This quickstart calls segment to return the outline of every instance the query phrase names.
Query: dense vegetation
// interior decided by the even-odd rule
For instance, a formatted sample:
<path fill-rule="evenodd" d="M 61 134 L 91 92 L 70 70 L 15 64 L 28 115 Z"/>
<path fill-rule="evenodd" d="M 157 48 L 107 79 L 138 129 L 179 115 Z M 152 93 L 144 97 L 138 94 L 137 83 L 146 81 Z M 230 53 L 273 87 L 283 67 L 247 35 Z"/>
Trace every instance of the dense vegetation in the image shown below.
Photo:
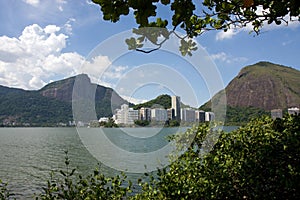
<path fill-rule="evenodd" d="M 244 125 L 252 120 L 252 119 L 257 118 L 263 116 L 270 116 L 270 112 L 264 110 L 259 108 L 251 107 L 234 107 L 228 106 L 227 108 L 225 124 L 229 126 L 234 125 L 234 126 L 236 125 L 241 126 L 239 125 Z"/>
<path fill-rule="evenodd" d="M 269 116 L 253 120 L 241 128 L 230 133 L 226 133 L 218 130 L 211 129 L 208 124 L 202 124 L 187 131 L 185 135 L 172 138 L 183 144 L 191 139 L 195 135 L 190 146 L 178 145 L 178 149 L 187 148 L 183 155 L 178 158 L 170 158 L 174 160 L 167 168 L 159 170 L 148 178 L 139 181 L 142 190 L 137 194 L 131 194 L 133 187 L 124 174 L 113 177 L 106 177 L 97 169 L 94 174 L 87 177 L 80 176 L 74 177 L 74 170 L 69 169 L 69 160 L 66 156 L 66 170 L 60 172 L 60 176 L 50 179 L 43 193 L 38 195 L 38 199 L 121 199 L 125 198 L 132 199 L 283 199 L 299 199 L 300 195 L 300 115 L 288 116 L 281 119 L 272 120 Z M 5 185 L 0 184 L 0 197 L 5 200 L 9 194 Z M 214 140 L 216 143 L 210 152 L 210 146 Z"/>
<path fill-rule="evenodd" d="M 50 99 L 41 95 L 37 92 L 33 91 L 25 91 L 23 92 L 14 92 L 2 95 L 0 95 L 0 114 L 1 112 L 0 121 L 2 125 L 9 126 L 50 126 L 57 125 L 61 122 L 66 124 L 73 119 L 72 114 L 72 108 L 70 103 L 59 101 L 54 99 Z"/>
<path fill-rule="evenodd" d="M 164 95 L 160 95 L 154 99 L 151 100 L 147 102 L 133 106 L 134 107 L 132 108 L 137 110 L 143 107 L 151 108 L 154 107 L 161 107 L 165 109 L 167 109 L 171 107 L 171 97 L 169 95 L 165 94 Z"/>

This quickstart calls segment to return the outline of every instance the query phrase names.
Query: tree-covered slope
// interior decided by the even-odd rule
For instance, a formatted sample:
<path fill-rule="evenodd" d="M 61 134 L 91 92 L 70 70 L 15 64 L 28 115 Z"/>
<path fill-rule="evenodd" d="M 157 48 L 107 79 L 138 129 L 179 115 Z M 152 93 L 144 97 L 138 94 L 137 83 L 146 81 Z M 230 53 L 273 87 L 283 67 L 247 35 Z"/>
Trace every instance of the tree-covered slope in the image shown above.
<path fill-rule="evenodd" d="M 143 107 L 147 107 L 149 108 L 157 106 L 157 107 L 161 107 L 165 109 L 167 109 L 171 107 L 171 97 L 169 95 L 165 94 L 161 95 L 160 95 L 154 99 L 151 100 L 147 102 L 133 106 L 134 109 L 139 109 Z"/>
<path fill-rule="evenodd" d="M 37 91 L 27 91 L 25 90 L 0 86 L 0 124 L 7 125 L 17 125 L 21 126 L 25 125 L 44 126 L 49 126 L 56 125 L 59 123 L 67 123 L 73 120 L 72 104 L 76 99 L 76 94 L 83 97 L 83 102 L 86 102 L 90 100 L 93 102 L 93 108 L 96 112 L 97 118 L 107 116 L 112 116 L 114 109 L 127 102 L 118 95 L 113 89 L 91 83 L 89 77 L 83 74 L 58 81 L 52 82 L 41 89 Z M 82 94 L 89 94 L 88 99 L 87 96 L 82 96 Z M 76 87 L 73 86 L 76 82 Z"/>

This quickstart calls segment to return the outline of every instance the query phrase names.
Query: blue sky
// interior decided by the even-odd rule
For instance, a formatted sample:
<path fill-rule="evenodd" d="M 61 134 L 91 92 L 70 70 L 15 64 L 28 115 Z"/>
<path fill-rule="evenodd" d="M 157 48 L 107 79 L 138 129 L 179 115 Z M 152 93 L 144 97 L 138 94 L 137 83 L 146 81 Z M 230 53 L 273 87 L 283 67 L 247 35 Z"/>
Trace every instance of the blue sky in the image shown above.
<path fill-rule="evenodd" d="M 196 53 L 192 58 L 183 58 L 177 55 L 175 47 L 168 47 L 163 51 L 145 55 L 135 52 L 128 51 L 124 41 L 130 35 L 132 27 L 136 27 L 133 17 L 122 17 L 118 23 L 111 23 L 103 20 L 98 6 L 93 4 L 88 0 L 0 0 L 0 85 L 34 90 L 42 87 L 47 83 L 81 73 L 88 73 L 94 82 L 115 88 L 123 96 L 129 98 L 133 101 L 149 99 L 164 93 L 175 94 L 182 97 L 183 102 L 194 106 L 198 106 L 205 102 L 215 93 L 230 82 L 239 72 L 242 67 L 261 61 L 267 61 L 292 67 L 300 70 L 300 58 L 297 52 L 300 52 L 300 22 L 294 22 L 287 26 L 283 25 L 279 26 L 271 25 L 265 27 L 260 35 L 249 34 L 250 26 L 240 30 L 232 30 L 225 33 L 221 31 L 214 31 L 205 33 L 196 39 L 199 45 L 200 53 Z M 164 17 L 169 17 L 171 13 L 163 8 L 158 11 Z M 210 55 L 210 61 L 206 62 L 206 55 Z M 158 76 L 154 75 L 158 70 L 162 74 Z"/>

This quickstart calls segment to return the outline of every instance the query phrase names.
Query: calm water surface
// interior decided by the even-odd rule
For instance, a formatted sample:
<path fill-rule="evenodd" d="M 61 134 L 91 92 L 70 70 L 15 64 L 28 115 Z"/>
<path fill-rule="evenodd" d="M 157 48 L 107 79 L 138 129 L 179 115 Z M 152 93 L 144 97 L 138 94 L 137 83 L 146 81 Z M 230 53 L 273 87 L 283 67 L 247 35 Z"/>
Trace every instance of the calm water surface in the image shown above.
<path fill-rule="evenodd" d="M 9 189 L 15 194 L 17 199 L 33 199 L 35 193 L 42 193 L 42 186 L 45 186 L 47 180 L 49 179 L 51 170 L 58 171 L 65 168 L 64 162 L 65 156 L 64 151 L 68 150 L 71 161 L 71 167 L 77 169 L 77 173 L 90 175 L 98 165 L 99 161 L 92 156 L 82 143 L 78 134 L 76 128 L 0 128 L 0 179 L 5 182 L 9 182 Z M 149 152 L 162 147 L 167 144 L 167 136 L 175 133 L 178 129 L 162 129 L 159 133 L 152 137 L 146 136 L 151 129 L 136 128 L 124 130 L 130 132 L 134 135 L 126 134 L 118 129 L 106 129 L 106 136 L 116 145 L 128 151 L 137 152 Z M 101 171 L 108 175 L 113 175 L 116 171 L 104 166 Z M 128 177 L 136 179 L 142 175 L 132 175 Z M 88 132 L 95 132 L 95 129 L 84 129 Z M 139 138 L 132 136 L 140 133 Z"/>
<path fill-rule="evenodd" d="M 64 151 L 68 150 L 71 161 L 71 167 L 77 168 L 77 172 L 81 174 L 91 174 L 98 165 L 99 161 L 94 158 L 83 145 L 77 132 L 76 128 L 0 128 L 0 179 L 5 182 L 9 182 L 9 189 L 11 189 L 18 199 L 32 199 L 35 193 L 40 193 L 47 180 L 49 179 L 51 170 L 58 171 L 65 168 L 64 163 L 65 155 Z M 107 137 L 114 143 L 124 149 L 135 152 L 144 151 L 151 151 L 151 148 L 159 148 L 167 143 L 166 136 L 172 134 L 172 131 L 163 131 L 155 137 L 146 138 L 142 136 L 137 139 L 129 135 L 123 133 L 117 129 L 106 129 Z M 102 165 L 103 172 L 108 175 L 113 175 L 116 171 Z M 95 132 L 95 129 L 83 129 L 89 132 Z M 140 129 L 140 131 L 145 133 L 145 130 Z M 134 129 L 136 133 L 139 129 Z"/>

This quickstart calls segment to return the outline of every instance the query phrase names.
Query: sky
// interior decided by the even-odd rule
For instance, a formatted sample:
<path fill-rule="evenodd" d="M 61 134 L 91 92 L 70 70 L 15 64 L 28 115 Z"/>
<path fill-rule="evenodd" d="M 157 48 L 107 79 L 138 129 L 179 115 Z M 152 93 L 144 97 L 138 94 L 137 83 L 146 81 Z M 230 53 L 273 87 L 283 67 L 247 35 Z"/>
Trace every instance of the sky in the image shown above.
<path fill-rule="evenodd" d="M 148 54 L 128 50 L 124 40 L 133 36 L 132 30 L 136 25 L 133 16 L 122 17 L 118 23 L 103 21 L 99 6 L 88 0 L 0 0 L 0 85 L 31 90 L 37 90 L 49 83 L 82 73 L 87 73 L 93 82 L 113 88 L 123 97 L 135 103 L 151 99 L 161 94 L 179 95 L 183 102 L 192 106 L 197 107 L 209 100 L 214 94 L 225 87 L 239 72 L 245 66 L 254 64 L 260 61 L 267 61 L 291 67 L 300 70 L 300 22 L 290 22 L 289 26 L 283 25 L 278 26 L 274 25 L 265 26 L 259 36 L 249 33 L 252 27 L 247 27 L 237 30 L 207 32 L 195 39 L 198 44 L 198 51 L 191 57 L 181 57 L 178 51 L 178 41 L 171 39 L 161 50 Z M 170 10 L 160 9 L 158 13 L 167 18 L 171 16 Z"/>

